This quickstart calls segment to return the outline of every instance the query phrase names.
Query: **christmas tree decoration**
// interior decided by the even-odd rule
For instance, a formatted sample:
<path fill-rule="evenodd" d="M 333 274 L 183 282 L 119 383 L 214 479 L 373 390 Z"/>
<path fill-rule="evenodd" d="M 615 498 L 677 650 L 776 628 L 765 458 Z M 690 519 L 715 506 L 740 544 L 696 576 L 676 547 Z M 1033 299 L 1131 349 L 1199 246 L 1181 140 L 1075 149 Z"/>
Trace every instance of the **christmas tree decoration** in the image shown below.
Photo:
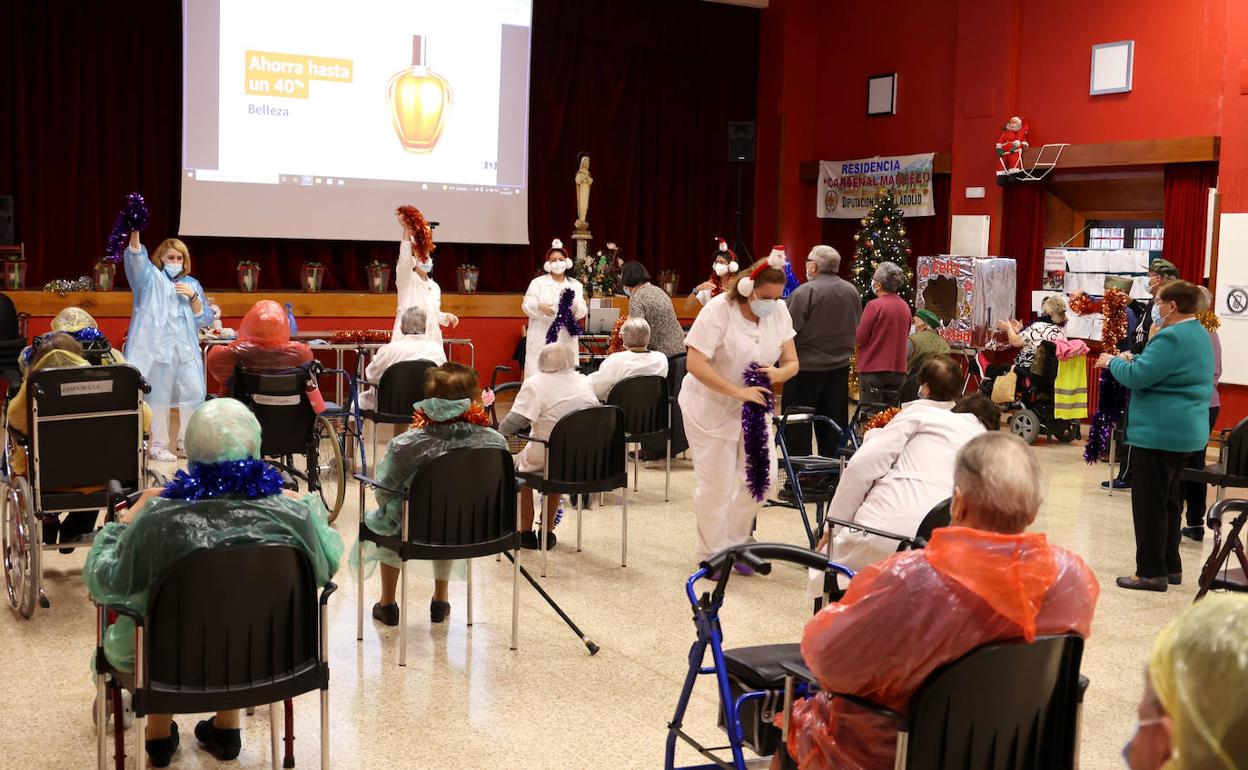
<path fill-rule="evenodd" d="M 872 281 L 880 262 L 887 261 L 897 264 L 905 273 L 906 280 L 897 293 L 913 307 L 914 301 L 913 283 L 914 275 L 908 256 L 912 253 L 903 225 L 904 213 L 889 190 L 881 187 L 877 192 L 875 202 L 869 214 L 861 220 L 862 230 L 853 236 L 856 243 L 852 268 L 853 281 L 865 302 L 873 298 Z"/>

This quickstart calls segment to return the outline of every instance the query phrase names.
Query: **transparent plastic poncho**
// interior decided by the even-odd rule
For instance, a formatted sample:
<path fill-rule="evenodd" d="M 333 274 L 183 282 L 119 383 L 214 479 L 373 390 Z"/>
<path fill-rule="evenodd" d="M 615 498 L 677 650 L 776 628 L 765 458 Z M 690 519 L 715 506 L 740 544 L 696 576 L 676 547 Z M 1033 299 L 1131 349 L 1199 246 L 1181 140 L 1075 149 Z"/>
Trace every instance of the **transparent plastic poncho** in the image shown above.
<path fill-rule="evenodd" d="M 934 670 L 984 644 L 1000 640 L 1073 632 L 1088 636 L 1099 589 L 1093 573 L 1077 555 L 1049 545 L 1042 534 L 1005 535 L 959 527 L 936 530 L 926 550 L 902 553 L 859 571 L 844 598 L 814 616 L 803 631 L 802 657 L 825 691 L 860 695 L 886 707 L 905 712 L 911 696 Z M 896 723 L 821 694 L 795 703 L 787 749 L 804 770 L 871 770 L 894 767 Z"/>
<path fill-rule="evenodd" d="M 215 346 L 208 352 L 207 365 L 209 374 L 220 383 L 225 383 L 233 374 L 236 364 L 253 371 L 282 371 L 297 368 L 311 361 L 314 355 L 307 344 L 291 340 L 289 321 L 285 310 L 278 302 L 263 300 L 254 305 L 243 318 L 236 339 L 223 346 Z"/>
<path fill-rule="evenodd" d="M 378 468 L 377 481 L 390 488 L 407 490 L 420 469 L 436 458 L 456 448 L 492 448 L 507 449 L 506 439 L 494 429 L 463 422 L 432 424 L 424 428 L 411 430 L 397 436 L 390 442 L 385 456 Z M 379 507 L 365 513 L 365 522 L 372 531 L 384 535 L 396 535 L 400 533 L 404 495 L 396 495 L 377 488 L 374 494 Z M 371 576 L 378 561 L 397 568 L 402 566 L 396 552 L 365 542 L 364 549 L 365 576 Z M 452 578 L 463 580 L 465 572 L 464 563 L 458 559 Z M 359 558 L 359 548 L 353 548 L 351 552 L 352 567 L 356 566 Z"/>
<path fill-rule="evenodd" d="M 1232 595 L 1210 595 L 1186 609 L 1162 631 L 1155 643 L 1148 666 L 1153 689 L 1173 724 L 1173 743 L 1177 755 L 1165 766 L 1166 770 L 1243 770 L 1248 767 L 1248 700 L 1242 696 L 1243 684 L 1248 681 L 1248 597 Z"/>

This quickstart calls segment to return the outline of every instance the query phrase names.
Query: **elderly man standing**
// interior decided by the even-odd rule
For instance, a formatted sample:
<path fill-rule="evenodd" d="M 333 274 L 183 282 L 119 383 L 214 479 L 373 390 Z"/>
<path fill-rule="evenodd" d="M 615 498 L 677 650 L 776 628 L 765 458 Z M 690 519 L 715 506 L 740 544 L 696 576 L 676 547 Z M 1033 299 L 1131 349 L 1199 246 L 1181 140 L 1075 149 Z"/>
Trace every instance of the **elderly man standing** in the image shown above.
<path fill-rule="evenodd" d="M 801 770 L 848 768 L 887 770 L 894 767 L 897 724 L 826 696 L 827 692 L 861 696 L 892 709 L 905 711 L 912 695 L 932 672 L 986 643 L 1012 639 L 1034 641 L 1037 636 L 1073 632 L 1087 638 L 1100 589 L 1094 575 L 1078 555 L 1048 543 L 1044 534 L 1027 532 L 1044 500 L 1039 464 L 1029 446 L 1012 434 L 993 432 L 980 435 L 961 448 L 955 461 L 951 507 L 952 526 L 936 530 L 926 549 L 898 554 L 858 572 L 843 600 L 822 610 L 806 624 L 801 645 L 803 658 L 824 691 L 794 705 L 787 750 Z M 845 665 L 847 655 L 854 655 L 854 665 Z M 772 767 L 781 766 L 779 751 Z"/>
<path fill-rule="evenodd" d="M 424 306 L 414 305 L 405 309 L 398 319 L 401 335 L 378 349 L 365 370 L 365 379 L 370 383 L 379 384 L 386 370 L 393 365 L 404 361 L 427 360 L 439 366 L 447 362 L 442 342 L 426 334 L 427 316 Z M 360 393 L 359 400 L 361 409 L 374 409 L 376 405 L 376 387 L 369 387 Z"/>
<path fill-rule="evenodd" d="M 833 247 L 818 245 L 811 249 L 806 262 L 807 281 L 793 291 L 787 300 L 797 336 L 795 340 L 800 370 L 785 386 L 783 396 L 784 407 L 800 406 L 814 408 L 816 413 L 828 417 L 844 428 L 848 422 L 848 387 L 849 361 L 855 345 L 855 335 L 862 310 L 860 295 L 854 286 L 837 275 L 841 257 Z M 806 424 L 788 428 L 786 439 L 790 452 L 799 455 L 811 455 L 811 430 Z M 827 426 L 821 424 L 816 427 L 819 453 L 830 456 L 834 453 L 839 439 Z"/>

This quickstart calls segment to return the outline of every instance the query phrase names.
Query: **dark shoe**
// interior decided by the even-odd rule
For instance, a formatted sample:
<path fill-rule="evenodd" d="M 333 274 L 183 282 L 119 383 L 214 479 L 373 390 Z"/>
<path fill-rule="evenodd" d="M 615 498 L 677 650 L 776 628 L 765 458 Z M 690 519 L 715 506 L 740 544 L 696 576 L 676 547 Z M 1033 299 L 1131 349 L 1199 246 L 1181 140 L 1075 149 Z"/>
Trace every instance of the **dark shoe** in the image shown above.
<path fill-rule="evenodd" d="M 400 611 L 397 603 L 382 604 L 378 602 L 373 605 L 372 612 L 372 617 L 385 625 L 393 627 L 398 625 L 400 617 Z"/>
<path fill-rule="evenodd" d="M 1188 526 L 1181 529 L 1181 535 L 1194 541 L 1199 542 L 1203 540 L 1204 534 L 1204 526 Z"/>
<path fill-rule="evenodd" d="M 1138 590 L 1160 592 L 1167 591 L 1168 577 L 1147 578 L 1143 578 L 1133 575 L 1116 578 L 1116 583 L 1118 587 L 1130 590 Z"/>
<path fill-rule="evenodd" d="M 145 746 L 149 761 L 152 767 L 159 768 L 167 767 L 171 762 L 172 758 L 180 743 L 177 722 L 171 722 L 170 735 L 166 738 L 145 741 Z"/>
<path fill-rule="evenodd" d="M 1112 488 L 1116 490 L 1131 489 L 1131 481 L 1122 479 L 1114 479 L 1112 483 Z M 1102 488 L 1109 489 L 1111 485 L 1111 481 L 1105 481 L 1101 483 Z"/>
<path fill-rule="evenodd" d="M 92 543 L 95 535 L 94 531 L 80 534 L 68 533 L 62 528 L 59 538 L 60 545 L 73 545 L 80 547 L 88 545 Z M 72 554 L 76 547 L 63 547 L 58 549 L 59 553 L 64 554 Z"/>
<path fill-rule="evenodd" d="M 432 623 L 442 623 L 450 613 L 451 606 L 450 603 L 445 601 L 431 600 L 430 607 L 430 618 Z"/>
<path fill-rule="evenodd" d="M 241 729 L 223 729 L 215 727 L 212 718 L 202 721 L 197 724 L 195 730 L 195 735 L 200 745 L 209 753 L 219 760 L 226 761 L 237 759 L 241 750 Z"/>
<path fill-rule="evenodd" d="M 539 550 L 541 547 L 541 543 L 535 531 L 522 532 L 520 540 L 522 548 L 534 550 Z M 546 546 L 547 550 L 552 550 L 555 546 L 557 539 L 554 532 L 547 532 Z"/>
<path fill-rule="evenodd" d="M 1167 578 L 1169 585 L 1181 585 L 1183 578 L 1183 572 L 1178 572 L 1176 573 L 1170 573 Z"/>

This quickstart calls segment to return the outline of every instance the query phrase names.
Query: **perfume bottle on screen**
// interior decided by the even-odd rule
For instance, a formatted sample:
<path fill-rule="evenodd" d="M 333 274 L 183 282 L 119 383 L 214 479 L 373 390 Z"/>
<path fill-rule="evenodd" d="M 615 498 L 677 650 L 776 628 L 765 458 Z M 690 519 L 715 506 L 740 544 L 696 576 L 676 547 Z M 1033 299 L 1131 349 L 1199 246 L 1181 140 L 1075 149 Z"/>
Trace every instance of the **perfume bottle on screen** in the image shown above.
<path fill-rule="evenodd" d="M 413 39 L 411 66 L 396 73 L 388 81 L 386 93 L 395 132 L 404 149 L 409 153 L 428 154 L 434 149 L 443 131 L 452 100 L 451 86 L 444 77 L 428 69 L 426 62 L 426 48 L 424 36 L 416 35 Z"/>

